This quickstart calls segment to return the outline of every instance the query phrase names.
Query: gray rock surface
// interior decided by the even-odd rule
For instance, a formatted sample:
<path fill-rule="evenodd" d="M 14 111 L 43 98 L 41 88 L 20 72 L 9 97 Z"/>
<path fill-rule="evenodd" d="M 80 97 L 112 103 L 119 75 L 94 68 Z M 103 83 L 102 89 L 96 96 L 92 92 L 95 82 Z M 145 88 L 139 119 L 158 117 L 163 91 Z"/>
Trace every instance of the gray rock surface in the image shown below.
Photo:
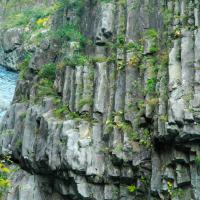
<path fill-rule="evenodd" d="M 46 199 L 59 200 L 142 200 L 146 199 L 159 200 L 199 200 L 200 192 L 199 171 L 200 149 L 199 145 L 200 135 L 200 95 L 200 85 L 199 70 L 200 60 L 199 51 L 200 47 L 199 20 L 199 1 L 151 1 L 147 0 L 141 1 L 134 0 L 116 1 L 99 1 L 95 3 L 85 0 L 83 9 L 77 15 L 75 7 L 69 9 L 68 5 L 56 12 L 51 25 L 52 31 L 68 23 L 79 23 L 83 35 L 91 40 L 93 44 L 85 44 L 83 52 L 90 58 L 85 62 L 81 62 L 76 65 L 61 61 L 72 58 L 76 53 L 80 43 L 76 41 L 67 41 L 45 38 L 39 45 L 32 48 L 33 55 L 28 66 L 24 79 L 18 81 L 12 105 L 4 117 L 0 125 L 0 155 L 10 155 L 20 168 L 10 177 L 13 182 L 13 186 L 4 200 L 23 200 L 27 199 L 40 200 Z M 15 69 L 26 46 L 21 40 L 21 29 L 14 29 L 5 30 L 1 37 L 0 50 L 0 63 Z M 57 65 L 53 91 L 54 97 L 45 95 L 38 104 L 40 77 L 38 73 L 44 64 L 53 63 Z M 64 116 L 56 117 L 55 111 L 64 110 Z"/>

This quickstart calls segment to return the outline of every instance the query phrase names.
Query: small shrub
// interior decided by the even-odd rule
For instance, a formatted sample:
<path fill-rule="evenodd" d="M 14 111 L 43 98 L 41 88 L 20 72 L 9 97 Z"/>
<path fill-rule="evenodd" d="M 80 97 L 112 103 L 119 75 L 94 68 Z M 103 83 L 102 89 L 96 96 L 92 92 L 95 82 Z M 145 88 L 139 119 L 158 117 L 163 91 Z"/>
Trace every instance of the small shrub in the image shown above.
<path fill-rule="evenodd" d="M 115 154 L 116 153 L 120 153 L 123 152 L 124 146 L 123 148 L 123 144 L 118 144 L 114 149 Z"/>
<path fill-rule="evenodd" d="M 152 54 L 157 52 L 158 50 L 158 48 L 154 45 L 152 45 L 149 50 L 150 53 Z"/>
<path fill-rule="evenodd" d="M 19 117 L 21 121 L 25 119 L 26 118 L 26 114 L 28 113 L 24 112 L 22 113 L 21 113 Z"/>
<path fill-rule="evenodd" d="M 158 34 L 156 30 L 154 29 L 148 29 L 145 33 L 145 37 L 148 38 L 154 39 L 155 37 L 155 39 L 158 38 Z"/>
<path fill-rule="evenodd" d="M 138 55 L 133 55 L 130 60 L 129 63 L 131 66 L 137 67 L 139 65 L 140 59 Z"/>
<path fill-rule="evenodd" d="M 167 122 L 168 118 L 168 115 L 160 115 L 159 117 L 160 121 L 165 122 Z"/>
<path fill-rule="evenodd" d="M 128 186 L 128 190 L 131 194 L 132 193 L 136 192 L 136 188 L 137 189 L 135 185 L 130 185 Z"/>
<path fill-rule="evenodd" d="M 54 80 L 56 75 L 56 68 L 55 64 L 51 63 L 43 65 L 39 73 L 39 75 L 41 78 L 45 78 L 50 80 Z"/>
<path fill-rule="evenodd" d="M 52 38 L 59 39 L 64 39 L 70 41 L 76 41 L 81 43 L 82 44 L 86 43 L 87 41 L 87 40 L 78 29 L 79 28 L 74 25 L 70 25 L 68 24 L 66 25 L 61 27 L 55 31 L 51 32 L 50 34 Z"/>
<path fill-rule="evenodd" d="M 171 195 L 173 198 L 184 199 L 184 190 L 179 188 L 180 189 L 176 189 L 172 190 L 172 195 Z"/>
<path fill-rule="evenodd" d="M 173 34 L 174 34 L 174 38 L 178 38 L 181 37 L 181 31 L 177 29 L 178 30 L 175 30 Z"/>
<path fill-rule="evenodd" d="M 173 187 L 173 183 L 170 181 L 167 182 L 168 189 L 168 193 L 172 196 Z"/>
<path fill-rule="evenodd" d="M 68 106 L 64 105 L 61 105 L 53 111 L 54 116 L 57 118 L 62 119 L 69 113 L 69 109 Z"/>
<path fill-rule="evenodd" d="M 44 25 L 48 22 L 49 18 L 50 17 L 46 17 L 42 18 L 39 18 L 36 22 L 37 25 L 42 26 L 46 26 Z"/>
<path fill-rule="evenodd" d="M 29 67 L 29 63 L 31 59 L 32 54 L 28 53 L 27 53 L 24 58 L 24 59 L 20 65 L 19 63 L 19 67 L 18 65 L 20 71 L 19 75 L 20 79 L 23 79 L 21 80 L 25 79 L 25 77 L 27 73 L 29 68 L 27 67 Z"/>
<path fill-rule="evenodd" d="M 60 69 L 61 69 L 67 66 L 73 66 L 71 67 L 79 66 L 83 66 L 87 63 L 88 63 L 89 60 L 87 56 L 80 54 L 74 54 L 73 57 L 69 58 L 66 58 L 62 60 L 57 64 L 57 68 Z"/>
<path fill-rule="evenodd" d="M 158 104 L 159 103 L 159 99 L 157 98 L 151 98 L 147 100 L 146 103 L 147 105 L 154 106 Z"/>
<path fill-rule="evenodd" d="M 106 120 L 105 132 L 107 133 L 111 133 L 112 132 L 115 125 L 113 119 L 111 118 Z"/>
<path fill-rule="evenodd" d="M 142 129 L 140 135 L 139 134 L 140 138 L 139 139 L 139 143 L 148 149 L 151 148 L 152 144 L 151 141 L 151 132 L 147 129 Z"/>
<path fill-rule="evenodd" d="M 81 99 L 79 102 L 79 106 L 80 110 L 84 105 L 87 105 L 92 106 L 93 104 L 93 99 L 91 98 L 84 98 L 86 99 Z"/>
<path fill-rule="evenodd" d="M 34 86 L 37 92 L 36 99 L 35 97 L 35 102 L 39 102 L 41 101 L 43 97 L 48 96 L 56 96 L 56 92 L 53 86 L 53 81 L 47 79 L 43 79 L 41 80 L 35 85 Z"/>
<path fill-rule="evenodd" d="M 10 186 L 11 184 L 10 180 L 8 178 L 9 173 L 10 175 L 10 170 L 8 169 L 4 163 L 0 162 L 0 198 L 2 198 L 4 194 Z"/>
<path fill-rule="evenodd" d="M 152 78 L 147 80 L 146 88 L 147 92 L 151 94 L 155 92 L 156 82 L 156 78 Z"/>

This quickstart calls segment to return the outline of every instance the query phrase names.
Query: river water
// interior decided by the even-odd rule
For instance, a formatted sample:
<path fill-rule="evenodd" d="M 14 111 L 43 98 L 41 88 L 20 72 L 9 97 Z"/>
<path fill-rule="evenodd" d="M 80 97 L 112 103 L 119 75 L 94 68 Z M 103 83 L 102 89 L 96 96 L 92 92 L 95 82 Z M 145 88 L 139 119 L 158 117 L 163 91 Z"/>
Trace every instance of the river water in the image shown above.
<path fill-rule="evenodd" d="M 18 77 L 17 73 L 10 71 L 6 70 L 4 67 L 0 66 L 0 120 L 4 114 L 6 110 L 9 106 L 12 100 L 14 93 L 16 85 L 16 82 Z"/>

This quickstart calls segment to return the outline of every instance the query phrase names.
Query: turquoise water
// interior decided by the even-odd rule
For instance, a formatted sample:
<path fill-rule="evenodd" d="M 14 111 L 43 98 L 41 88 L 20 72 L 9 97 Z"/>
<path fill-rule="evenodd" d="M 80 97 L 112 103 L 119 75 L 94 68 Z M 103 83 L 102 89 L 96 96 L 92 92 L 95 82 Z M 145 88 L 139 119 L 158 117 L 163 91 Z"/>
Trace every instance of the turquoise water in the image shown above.
<path fill-rule="evenodd" d="M 16 85 L 16 82 L 18 77 L 17 73 L 10 71 L 6 70 L 4 67 L 0 66 L 0 118 L 2 117 L 6 110 L 9 106 L 13 98 L 14 93 Z"/>

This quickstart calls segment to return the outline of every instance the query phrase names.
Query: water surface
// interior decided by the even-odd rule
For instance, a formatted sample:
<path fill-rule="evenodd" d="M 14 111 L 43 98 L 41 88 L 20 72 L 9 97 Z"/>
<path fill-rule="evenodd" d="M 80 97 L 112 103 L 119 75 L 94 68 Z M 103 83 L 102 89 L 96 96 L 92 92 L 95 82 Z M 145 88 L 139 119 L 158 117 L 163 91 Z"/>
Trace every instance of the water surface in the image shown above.
<path fill-rule="evenodd" d="M 14 93 L 16 85 L 16 82 L 18 77 L 17 73 L 10 71 L 6 70 L 4 67 L 0 66 L 0 120 L 6 110 L 9 106 L 12 100 Z"/>

